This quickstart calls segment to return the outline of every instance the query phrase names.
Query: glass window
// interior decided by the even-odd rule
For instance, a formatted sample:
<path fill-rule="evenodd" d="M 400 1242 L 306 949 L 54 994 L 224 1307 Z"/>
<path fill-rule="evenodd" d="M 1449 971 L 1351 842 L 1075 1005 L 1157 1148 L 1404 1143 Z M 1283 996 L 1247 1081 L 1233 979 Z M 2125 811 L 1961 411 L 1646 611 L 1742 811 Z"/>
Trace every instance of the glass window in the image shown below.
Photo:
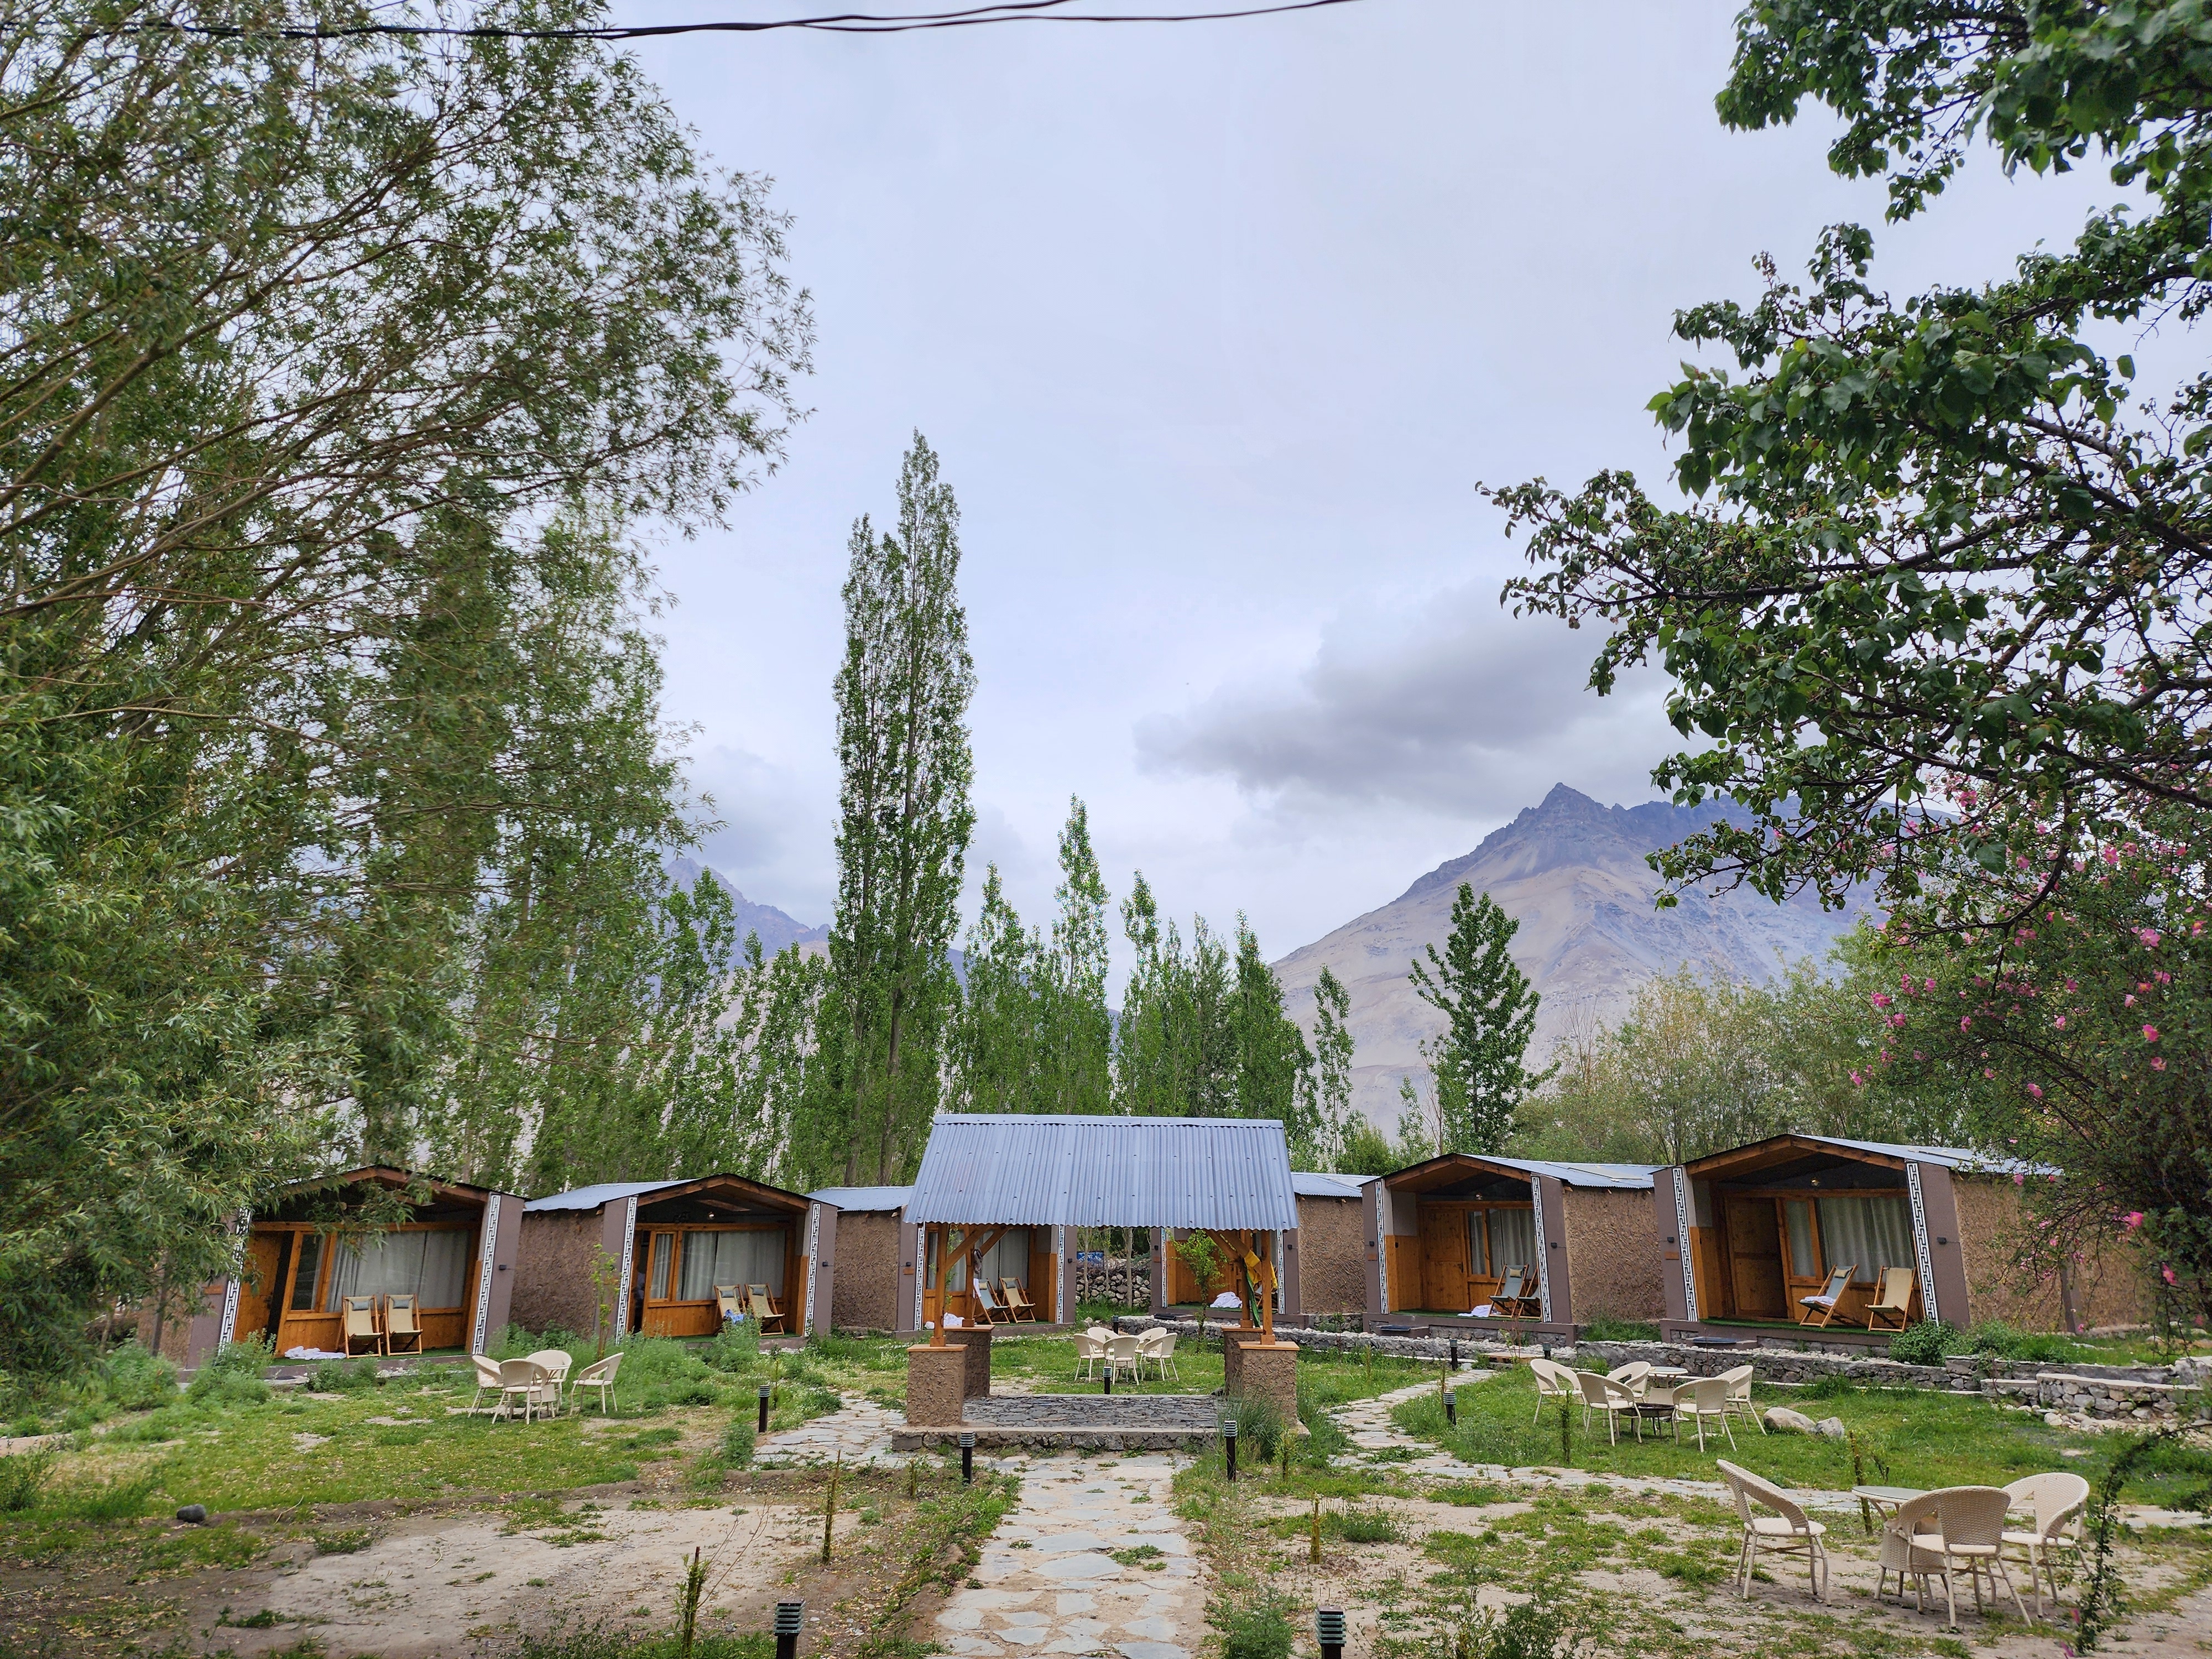
<path fill-rule="evenodd" d="M 1491 1274 L 1487 1242 L 1488 1233 L 1484 1210 L 1469 1210 L 1467 1216 L 1468 1240 L 1468 1273 L 1472 1277 L 1486 1277 Z"/>
<path fill-rule="evenodd" d="M 316 1294 L 325 1242 L 325 1236 L 318 1232 L 306 1231 L 297 1234 L 298 1262 L 289 1306 L 292 1311 L 313 1311 L 316 1305 Z"/>
<path fill-rule="evenodd" d="M 1030 1231 L 1025 1228 L 1012 1228 L 1005 1232 L 981 1258 L 978 1266 L 981 1277 L 997 1291 L 1004 1279 L 1011 1277 L 1027 1291 L 1030 1272 Z"/>
<path fill-rule="evenodd" d="M 1811 1202 L 1790 1199 L 1784 1205 L 1792 1278 L 1810 1280 L 1821 1275 Z"/>
<path fill-rule="evenodd" d="M 1818 1220 L 1829 1268 L 1851 1266 L 1855 1280 L 1873 1282 L 1885 1267 L 1913 1267 L 1916 1262 L 1909 1199 L 1902 1194 L 1892 1196 L 1821 1198 L 1818 1201 Z"/>
<path fill-rule="evenodd" d="M 956 1249 L 945 1282 L 947 1293 L 964 1293 L 968 1288 L 964 1252 Z M 927 1271 L 927 1288 L 936 1290 L 945 1233 L 940 1230 L 930 1232 Z"/>
<path fill-rule="evenodd" d="M 649 1298 L 658 1301 L 669 1299 L 675 1234 L 663 1231 L 651 1234 Z"/>
<path fill-rule="evenodd" d="M 471 1231 L 465 1228 L 415 1228 L 342 1242 L 338 1246 L 323 1305 L 326 1311 L 336 1311 L 343 1297 L 414 1294 L 423 1310 L 452 1310 L 465 1305 Z M 308 1265 L 303 1253 L 303 1279 Z"/>
<path fill-rule="evenodd" d="M 1534 1273 L 1538 1267 L 1533 1207 L 1506 1207 L 1492 1209 L 1487 1213 L 1492 1260 L 1500 1276 L 1517 1267 Z"/>
<path fill-rule="evenodd" d="M 714 1297 L 716 1284 L 738 1286 L 742 1296 L 745 1286 L 764 1284 L 772 1297 L 782 1296 L 787 1234 L 782 1228 L 729 1231 L 686 1231 L 678 1288 L 679 1300 L 706 1301 Z"/>

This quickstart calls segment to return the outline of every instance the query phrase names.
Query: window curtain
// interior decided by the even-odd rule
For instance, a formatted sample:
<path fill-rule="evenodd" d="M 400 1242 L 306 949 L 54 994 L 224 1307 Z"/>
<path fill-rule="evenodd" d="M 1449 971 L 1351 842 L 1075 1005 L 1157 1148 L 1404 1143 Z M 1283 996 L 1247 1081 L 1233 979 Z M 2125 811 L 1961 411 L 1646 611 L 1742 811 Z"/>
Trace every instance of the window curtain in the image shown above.
<path fill-rule="evenodd" d="M 346 1242 L 340 1246 L 325 1303 L 325 1311 L 337 1311 L 343 1297 L 414 1294 L 422 1310 L 456 1310 L 465 1305 L 471 1234 L 468 1229 L 419 1229 L 389 1232 L 369 1238 Z"/>
<path fill-rule="evenodd" d="M 1493 1271 L 1502 1277 L 1511 1267 L 1522 1267 L 1534 1273 L 1538 1266 L 1533 1208 L 1493 1208 L 1487 1211 Z"/>
<path fill-rule="evenodd" d="M 1820 1276 L 1811 1204 L 1807 1200 L 1788 1200 L 1784 1204 L 1791 1275 L 1800 1279 L 1809 1280 Z"/>
<path fill-rule="evenodd" d="M 714 1298 L 715 1285 L 766 1285 L 771 1296 L 781 1298 L 784 1289 L 786 1231 L 779 1229 L 709 1231 L 690 1231 L 684 1233 L 678 1293 L 679 1300 L 703 1301 Z"/>
<path fill-rule="evenodd" d="M 1852 1266 L 1856 1280 L 1875 1281 L 1882 1267 L 1913 1267 L 1916 1261 L 1909 1199 L 1899 1196 L 1820 1198 L 1816 1206 L 1826 1268 Z"/>
<path fill-rule="evenodd" d="M 1478 1209 L 1467 1212 L 1468 1271 L 1471 1277 L 1486 1277 L 1492 1273 L 1486 1244 L 1485 1212 Z"/>
<path fill-rule="evenodd" d="M 979 1272 L 996 1292 L 1001 1290 L 1001 1279 L 1011 1277 L 1027 1291 L 1028 1287 L 1030 1244 L 1030 1231 L 1024 1228 L 1010 1229 L 979 1259 Z"/>

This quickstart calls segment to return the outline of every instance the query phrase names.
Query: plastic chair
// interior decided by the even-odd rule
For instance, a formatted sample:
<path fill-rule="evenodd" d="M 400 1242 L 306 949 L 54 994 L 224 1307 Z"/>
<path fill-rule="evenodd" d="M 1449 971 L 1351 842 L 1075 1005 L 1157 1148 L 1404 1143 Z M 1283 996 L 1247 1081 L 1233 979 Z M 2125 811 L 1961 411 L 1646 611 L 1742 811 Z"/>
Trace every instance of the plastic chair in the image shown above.
<path fill-rule="evenodd" d="M 1117 1377 L 1126 1375 L 1142 1380 L 1142 1365 L 1138 1338 L 1134 1335 L 1115 1335 L 1109 1338 L 1107 1344 L 1107 1364 Z"/>
<path fill-rule="evenodd" d="M 2004 1488 L 2012 1506 L 2031 1508 L 2034 1517 L 2033 1530 L 2007 1529 L 2002 1534 L 2001 1544 L 2021 1550 L 2036 1590 L 2038 1615 L 2044 1613 L 2044 1577 L 2049 1577 L 2051 1601 L 2056 1605 L 2059 1593 L 2051 1557 L 2054 1551 L 2081 1551 L 2083 1519 L 2092 1488 L 2083 1477 L 2066 1472 L 2048 1472 L 2011 1482 Z"/>
<path fill-rule="evenodd" d="M 1705 1423 L 1709 1420 L 1717 1423 L 1732 1450 L 1735 1449 L 1729 1424 L 1729 1384 L 1719 1377 L 1692 1379 L 1672 1390 L 1673 1419 L 1677 1425 L 1683 1420 L 1693 1421 L 1697 1429 L 1699 1451 L 1705 1450 Z"/>
<path fill-rule="evenodd" d="M 2012 1595 L 2023 1621 L 2033 1626 L 2033 1621 L 2009 1576 L 2002 1554 L 2003 1522 L 2012 1499 L 2003 1488 L 1964 1486 L 1942 1489 L 1936 1493 L 1938 1522 L 1947 1569 L 1954 1560 L 1966 1563 L 1974 1586 L 1977 1612 L 1983 1611 L 1981 1588 L 1983 1574 L 1989 1574 L 1992 1602 L 1999 1580 Z M 1951 1624 L 1956 1625 L 1955 1605 L 1953 1601 Z M 1950 1588 L 1947 1571 L 1947 1597 Z"/>
<path fill-rule="evenodd" d="M 1094 1375 L 1094 1368 L 1107 1358 L 1106 1339 L 1096 1330 L 1085 1330 L 1076 1334 L 1073 1339 L 1075 1353 L 1079 1363 L 1079 1379 Z"/>
<path fill-rule="evenodd" d="M 514 1359 L 500 1363 L 500 1403 L 494 1413 L 495 1421 L 501 1418 L 511 1419 L 517 1399 L 520 1401 L 526 1424 L 545 1403 L 544 1395 L 550 1378 L 544 1367 L 530 1359 Z"/>
<path fill-rule="evenodd" d="M 395 1354 L 404 1352 L 420 1354 L 422 1351 L 422 1330 L 420 1323 L 416 1297 L 412 1294 L 392 1294 L 385 1298 L 385 1335 L 386 1352 Z M 403 1348 L 402 1341 L 410 1345 Z"/>
<path fill-rule="evenodd" d="M 1925 1611 L 1926 1579 L 1932 1575 L 1944 1577 L 1948 1594 L 1949 1583 L 1948 1564 L 1942 1550 L 1936 1511 L 1939 1493 L 1926 1492 L 1907 1500 L 1883 1520 L 1878 1566 L 1877 1600 L 1886 1592 L 1887 1576 L 1893 1571 L 1898 1577 L 1898 1593 L 1901 1600 L 1907 1575 L 1915 1580 L 1916 1608 Z"/>
<path fill-rule="evenodd" d="M 477 1411 L 483 1394 L 488 1390 L 497 1393 L 501 1385 L 499 1363 L 481 1353 L 473 1353 L 471 1357 L 475 1370 L 477 1389 L 469 1408 L 471 1415 Z"/>
<path fill-rule="evenodd" d="M 1601 1374 L 1578 1371 L 1570 1373 L 1577 1382 L 1584 1411 L 1584 1430 L 1588 1432 L 1591 1411 L 1604 1412 L 1607 1421 L 1609 1443 L 1617 1444 L 1617 1425 L 1620 1416 L 1626 1414 L 1636 1423 L 1638 1436 L 1641 1439 L 1642 1420 L 1637 1411 L 1640 1401 L 1626 1385 Z"/>
<path fill-rule="evenodd" d="M 1802 1506 L 1772 1484 L 1726 1460 L 1717 1460 L 1717 1466 L 1734 1497 L 1744 1531 L 1739 1565 L 1739 1589 L 1741 1599 L 1749 1600 L 1751 1581 L 1761 1548 L 1776 1554 L 1803 1553 L 1808 1558 L 1809 1579 L 1815 1601 L 1824 1601 L 1829 1570 L 1824 1543 L 1826 1526 L 1808 1517 Z M 1764 1516 L 1753 1514 L 1753 1504 L 1771 1512 Z"/>
<path fill-rule="evenodd" d="M 573 1362 L 571 1355 L 564 1350 L 549 1350 L 535 1352 L 527 1358 L 545 1370 L 552 1389 L 552 1404 L 555 1415 L 558 1414 L 562 1406 L 562 1390 Z"/>
<path fill-rule="evenodd" d="M 1537 1401 L 1532 1423 L 1540 1419 L 1545 1402 L 1549 1400 L 1569 1405 L 1580 1404 L 1582 1397 L 1580 1385 L 1576 1380 L 1577 1374 L 1556 1362 L 1540 1357 L 1528 1360 L 1528 1369 L 1536 1383 Z"/>
<path fill-rule="evenodd" d="M 596 1389 L 599 1393 L 603 1416 L 610 1414 L 610 1396 L 614 1390 L 623 1353 L 617 1352 L 586 1366 L 577 1374 L 569 1386 L 572 1399 L 587 1389 Z"/>
<path fill-rule="evenodd" d="M 1767 1432 L 1763 1421 L 1751 1400 L 1751 1386 L 1756 1369 L 1747 1363 L 1720 1373 L 1717 1379 L 1728 1384 L 1727 1402 L 1729 1411 L 1740 1413 L 1756 1426 L 1763 1436 Z"/>
<path fill-rule="evenodd" d="M 1179 1380 L 1179 1373 L 1175 1365 L 1174 1356 L 1178 1334 L 1155 1328 L 1139 1338 L 1141 1355 L 1153 1363 L 1162 1381 L 1171 1376 Z M 1154 1339 L 1148 1347 L 1144 1346 L 1146 1338 Z"/>
<path fill-rule="evenodd" d="M 1644 1393 L 1646 1381 L 1653 1367 L 1650 1362 L 1636 1361 L 1624 1364 L 1606 1374 L 1611 1380 L 1620 1383 L 1640 1399 Z"/>

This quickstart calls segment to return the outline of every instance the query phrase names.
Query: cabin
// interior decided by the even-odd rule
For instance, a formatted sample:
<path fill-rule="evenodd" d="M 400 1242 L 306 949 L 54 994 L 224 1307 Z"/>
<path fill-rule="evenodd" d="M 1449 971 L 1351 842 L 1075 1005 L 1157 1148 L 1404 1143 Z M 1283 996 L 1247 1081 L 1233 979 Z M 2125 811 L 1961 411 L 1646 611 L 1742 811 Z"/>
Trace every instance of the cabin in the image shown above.
<path fill-rule="evenodd" d="M 763 1334 L 797 1336 L 827 1326 L 835 1248 L 836 1210 L 799 1194 L 728 1173 L 680 1180 L 602 1183 L 531 1200 L 524 1206 L 513 1316 L 525 1328 L 592 1334 L 611 1322 L 613 1338 L 635 1334 L 681 1338 L 711 1335 L 723 1322 L 717 1286 L 737 1286 L 748 1304 L 757 1285 L 771 1317 L 763 1324 Z"/>
<path fill-rule="evenodd" d="M 1286 1314 L 1304 1318 L 1363 1315 L 1367 1311 L 1364 1188 L 1377 1176 L 1293 1171 L 1291 1177 L 1299 1224 L 1287 1242 L 1284 1298 Z"/>
<path fill-rule="evenodd" d="M 1645 1235 L 1655 1166 L 1521 1159 L 1454 1152 L 1400 1170 L 1364 1185 L 1366 1298 L 1372 1325 L 1409 1315 L 1434 1328 L 1502 1324 L 1549 1339 L 1571 1340 L 1577 1325 L 1601 1314 L 1626 1319 L 1655 1319 L 1662 1309 L 1660 1276 Z"/>
<path fill-rule="evenodd" d="M 380 1331 L 392 1296 L 413 1297 L 422 1334 L 404 1345 L 410 1352 L 480 1352 L 507 1322 L 523 1201 L 519 1195 L 383 1166 L 364 1166 L 330 1177 L 290 1184 L 248 1219 L 240 1273 L 210 1291 L 204 1312 L 191 1322 L 180 1358 L 188 1368 L 199 1366 L 224 1342 L 266 1336 L 279 1358 L 343 1353 L 342 1298 L 369 1297 Z"/>
<path fill-rule="evenodd" d="M 834 1329 L 860 1333 L 896 1333 L 918 1329 L 915 1287 L 920 1231 L 905 1221 L 904 1212 L 914 1189 L 911 1186 L 834 1187 L 810 1194 L 810 1200 L 835 1211 L 835 1260 L 830 1316 Z"/>
<path fill-rule="evenodd" d="M 1768 1335 L 1781 1328 L 1827 1347 L 1882 1346 L 1900 1326 L 1937 1318 L 1961 1327 L 1996 1317 L 2032 1329 L 2081 1329 L 2142 1322 L 2148 1308 L 2141 1264 L 2122 1238 L 2044 1279 L 2014 1265 L 2028 1223 L 2023 1190 L 2026 1181 L 2055 1179 L 2055 1173 L 1960 1149 L 1785 1133 L 1660 1170 L 1650 1216 L 1664 1277 L 1666 1336 L 1716 1340 Z M 1889 1269 L 1910 1277 L 1902 1310 L 1871 1313 Z M 1841 1285 L 1831 1304 L 1808 1301 L 1823 1297 L 1838 1273 Z"/>

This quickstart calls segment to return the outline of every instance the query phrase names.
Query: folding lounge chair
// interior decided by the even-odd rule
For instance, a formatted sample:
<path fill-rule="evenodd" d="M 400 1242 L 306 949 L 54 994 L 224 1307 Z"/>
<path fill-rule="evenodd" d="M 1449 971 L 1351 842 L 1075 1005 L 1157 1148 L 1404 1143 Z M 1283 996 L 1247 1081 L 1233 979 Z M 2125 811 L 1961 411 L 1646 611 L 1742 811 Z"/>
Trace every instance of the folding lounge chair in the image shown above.
<path fill-rule="evenodd" d="M 763 1286 L 749 1286 L 748 1296 L 753 1316 L 760 1322 L 762 1334 L 781 1334 L 784 1326 L 781 1316 L 775 1311 Z"/>
<path fill-rule="evenodd" d="M 726 1326 L 733 1322 L 742 1321 L 746 1316 L 747 1310 L 739 1285 L 716 1284 L 713 1288 L 717 1304 L 717 1322 Z"/>
<path fill-rule="evenodd" d="M 1809 1327 L 1825 1328 L 1835 1322 L 1843 1298 L 1856 1271 L 1856 1264 L 1838 1267 L 1831 1270 L 1822 1291 L 1815 1295 L 1800 1298 L 1800 1305 L 1805 1311 L 1800 1317 L 1799 1323 Z"/>
<path fill-rule="evenodd" d="M 381 1355 L 386 1352 L 385 1340 L 377 1319 L 376 1298 L 371 1296 L 342 1297 L 343 1352 L 349 1357 L 355 1354 L 357 1340 L 369 1344 L 368 1352 Z"/>
<path fill-rule="evenodd" d="M 1802 1553 L 1808 1558 L 1808 1577 L 1815 1601 L 1824 1601 L 1829 1567 L 1824 1545 L 1825 1524 L 1810 1519 L 1799 1504 L 1770 1483 L 1723 1458 L 1715 1464 L 1733 1494 L 1744 1531 L 1739 1561 L 1739 1591 L 1747 1601 L 1761 1550 L 1776 1554 Z M 1753 1504 L 1772 1513 L 1754 1515 Z"/>
<path fill-rule="evenodd" d="M 1539 1299 L 1531 1292 L 1531 1271 L 1524 1266 L 1509 1266 L 1498 1292 L 1492 1299 L 1493 1305 L 1504 1316 L 1526 1318 L 1540 1311 Z"/>
<path fill-rule="evenodd" d="M 417 1297 L 411 1294 L 392 1294 L 385 1298 L 385 1334 L 387 1352 L 394 1354 L 404 1352 L 421 1353 L 422 1350 L 422 1331 L 419 1322 Z"/>
<path fill-rule="evenodd" d="M 1011 1322 L 1011 1316 L 994 1294 L 988 1280 L 978 1279 L 975 1285 L 975 1297 L 979 1324 L 994 1325 Z"/>
<path fill-rule="evenodd" d="M 1014 1322 L 1036 1322 L 1037 1315 L 1034 1305 L 1026 1296 L 1018 1279 L 1008 1275 L 1001 1279 L 1006 1304 Z"/>
<path fill-rule="evenodd" d="M 1864 1310 L 1869 1331 L 1879 1328 L 1900 1331 L 1906 1328 L 1915 1276 L 1911 1268 L 1890 1267 L 1882 1270 L 1877 1298 Z"/>

